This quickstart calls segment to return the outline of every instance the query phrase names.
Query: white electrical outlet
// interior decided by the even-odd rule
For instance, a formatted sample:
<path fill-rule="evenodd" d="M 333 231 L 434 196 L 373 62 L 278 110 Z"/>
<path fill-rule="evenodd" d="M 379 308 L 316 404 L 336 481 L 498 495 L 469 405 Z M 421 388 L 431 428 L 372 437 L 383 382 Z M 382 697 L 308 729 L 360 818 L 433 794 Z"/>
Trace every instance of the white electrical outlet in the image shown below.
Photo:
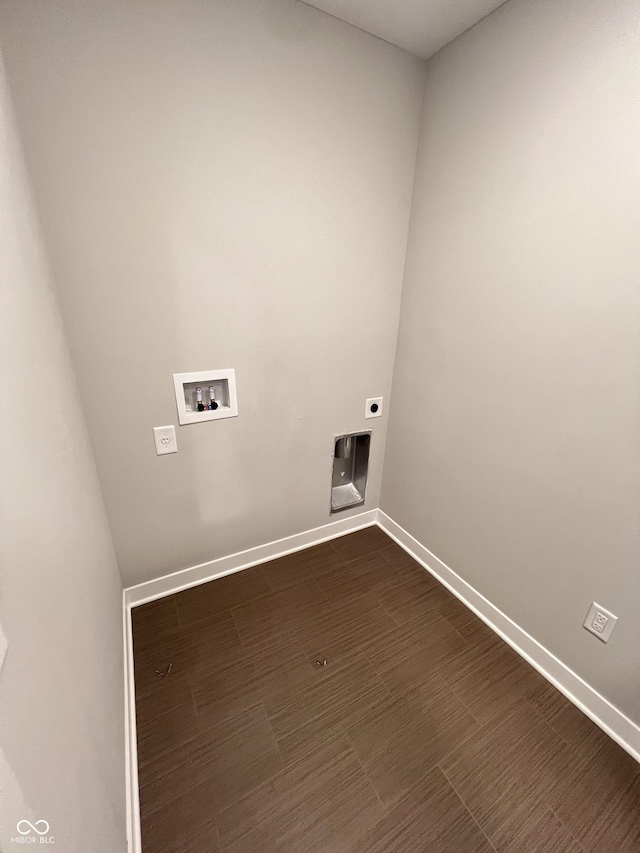
<path fill-rule="evenodd" d="M 365 415 L 365 419 L 379 417 L 382 415 L 382 409 L 383 397 L 377 398 L 370 398 L 366 400 Z"/>
<path fill-rule="evenodd" d="M 584 627 L 606 644 L 614 628 L 617 621 L 617 617 L 593 601 L 582 627 Z"/>
<path fill-rule="evenodd" d="M 175 429 L 174 425 L 158 427 L 153 428 L 155 446 L 157 455 L 171 454 L 177 452 L 177 443 Z"/>

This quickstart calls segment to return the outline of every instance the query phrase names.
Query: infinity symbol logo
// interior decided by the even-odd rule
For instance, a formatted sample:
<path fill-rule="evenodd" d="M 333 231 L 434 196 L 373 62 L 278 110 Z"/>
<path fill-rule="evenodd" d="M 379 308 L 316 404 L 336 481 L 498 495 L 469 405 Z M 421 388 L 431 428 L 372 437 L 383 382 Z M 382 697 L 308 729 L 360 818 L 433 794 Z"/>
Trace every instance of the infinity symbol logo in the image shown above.
<path fill-rule="evenodd" d="M 40 835 L 46 835 L 49 831 L 49 823 L 45 820 L 36 821 L 35 825 L 26 820 L 20 820 L 17 825 L 17 830 L 21 835 L 26 835 L 33 831 Z"/>

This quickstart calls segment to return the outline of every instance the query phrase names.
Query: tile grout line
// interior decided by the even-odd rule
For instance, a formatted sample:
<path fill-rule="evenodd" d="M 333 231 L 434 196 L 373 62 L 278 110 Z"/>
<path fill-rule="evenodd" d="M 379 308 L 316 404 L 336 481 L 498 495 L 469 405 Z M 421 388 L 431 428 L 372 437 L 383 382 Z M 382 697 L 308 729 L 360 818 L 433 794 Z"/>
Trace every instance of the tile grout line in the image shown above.
<path fill-rule="evenodd" d="M 235 609 L 246 605 L 255 603 L 274 593 L 263 593 L 258 596 L 222 609 L 213 611 L 202 617 L 194 620 L 187 624 L 180 624 L 180 629 L 185 629 L 196 628 L 207 622 L 212 621 L 226 613 L 230 613 L 232 609 Z M 221 580 L 224 578 L 220 578 L 206 583 L 213 583 L 217 580 Z M 208 584 L 203 584 L 200 586 L 205 586 Z M 177 596 L 182 593 L 176 593 Z"/>
<path fill-rule="evenodd" d="M 586 763 L 595 758 L 604 747 L 604 742 L 595 754 L 588 757 L 583 755 L 556 730 L 550 721 L 546 719 L 542 713 L 531 700 L 528 696 L 522 696 L 521 698 L 541 721 L 543 725 L 551 731 L 570 751 L 580 761 Z"/>
<path fill-rule="evenodd" d="M 493 721 L 493 718 L 483 722 L 476 716 L 471 709 L 449 682 L 445 675 L 441 670 L 441 666 L 435 666 L 434 671 L 442 680 L 445 685 L 461 704 L 465 709 L 469 715 L 473 718 L 480 728 L 482 728 L 488 723 Z M 466 640 L 465 642 L 468 648 L 473 648 Z"/>
<path fill-rule="evenodd" d="M 378 592 L 374 592 L 374 594 L 378 603 L 389 617 L 394 624 L 396 628 L 401 628 L 402 626 L 385 605 L 381 600 Z"/>
<path fill-rule="evenodd" d="M 379 797 L 377 792 L 366 771 L 345 729 L 340 727 L 337 732 L 321 744 L 313 747 L 310 752 L 298 757 L 289 764 L 283 763 L 283 767 L 268 779 L 261 782 L 252 789 L 244 793 L 235 801 L 227 805 L 220 813 L 221 814 L 239 803 L 264 786 L 272 784 L 274 779 L 283 773 L 287 772 L 306 761 L 310 754 L 325 747 L 340 737 L 345 737 L 352 753 L 374 793 L 384 812 L 383 817 L 387 812 Z M 282 757 L 277 738 L 273 729 L 270 717 L 263 705 L 269 726 L 276 742 L 281 759 Z M 221 840 L 217 817 L 216 824 L 221 853 L 224 851 Z M 377 825 L 378 820 L 372 826 Z"/>
<path fill-rule="evenodd" d="M 176 615 L 178 625 L 178 629 L 179 629 L 183 628 L 178 607 L 176 595 L 174 593 L 172 596 L 174 604 Z"/>
<path fill-rule="evenodd" d="M 344 726 L 341 721 L 337 726 L 335 733 L 328 736 L 327 743 L 332 741 L 343 735 L 347 736 L 347 728 L 358 723 L 371 709 L 368 707 L 362 709 L 361 713 L 356 715 L 354 719 L 350 721 L 348 726 Z M 388 698 L 393 698 L 388 688 L 371 664 L 366 656 L 362 653 L 358 647 L 352 654 L 354 655 L 361 654 L 365 662 L 371 670 L 375 678 L 383 688 L 387 695 L 384 698 L 385 702 Z M 309 754 L 309 750 L 297 758 L 287 767 L 297 763 L 305 758 Z M 291 733 L 298 731 L 306 725 L 306 723 L 293 727 Z M 313 745 L 310 751 L 312 752 L 319 747 Z M 266 713 L 271 725 L 270 714 Z M 279 746 L 277 735 L 276 740 Z M 315 671 L 312 666 L 312 670 Z M 272 731 L 273 727 L 271 724 Z"/>
<path fill-rule="evenodd" d="M 235 618 L 233 612 L 235 607 L 228 610 L 235 630 L 239 640 L 241 649 L 245 655 L 249 653 L 248 652 L 239 630 L 238 625 Z"/>
<path fill-rule="evenodd" d="M 359 756 L 355 747 L 348 733 L 345 728 L 344 734 L 350 746 L 351 750 L 363 772 L 383 811 L 383 816 L 379 819 L 382 820 L 390 811 L 390 809 L 386 807 L 382 801 L 378 792 L 370 777 L 368 772 Z M 381 821 L 377 821 L 369 828 L 373 829 Z"/>
<path fill-rule="evenodd" d="M 274 591 L 274 590 L 268 578 L 264 569 L 265 566 L 268 565 L 268 561 L 267 563 L 259 564 L 251 568 L 259 569 L 258 573 L 264 580 L 266 584 L 269 589 L 271 595 Z"/>
<path fill-rule="evenodd" d="M 492 850 L 496 853 L 496 849 L 492 842 L 459 792 L 439 762 L 436 766 L 443 775 L 463 806 L 486 840 Z"/>
<path fill-rule="evenodd" d="M 282 768 L 278 773 L 287 768 L 287 766 L 283 756 L 279 741 L 277 737 L 269 714 L 263 701 L 261 701 L 260 704 L 265 714 L 267 721 L 268 725 L 277 748 L 282 764 Z M 276 773 L 270 778 L 272 779 L 278 774 Z"/>
<path fill-rule="evenodd" d="M 311 671 L 315 673 L 315 669 L 305 650 L 303 645 L 297 632 L 297 628 L 293 623 L 289 627 L 299 648 L 303 658 L 308 664 Z"/>
<path fill-rule="evenodd" d="M 264 713 L 271 732 L 283 766 L 266 779 L 259 782 L 253 787 L 243 792 L 238 798 L 227 803 L 215 816 L 216 828 L 219 836 L 218 817 L 224 812 L 233 807 L 262 787 L 271 784 L 276 777 L 288 769 L 284 761 L 277 739 L 273 730 L 269 716 L 262 702 L 258 702 L 250 706 L 244 711 L 261 706 Z M 220 845 L 222 851 L 221 838 L 219 837 Z"/>
<path fill-rule="evenodd" d="M 358 645 L 357 650 L 362 656 L 369 667 L 380 684 L 384 689 L 388 695 L 384 699 L 393 698 L 393 695 L 384 681 L 361 648 Z M 356 722 L 363 718 L 360 715 Z M 366 713 L 368 713 L 370 709 L 368 707 Z M 364 712 L 362 716 L 365 716 Z"/>
<path fill-rule="evenodd" d="M 543 716 L 541 712 L 528 697 L 522 697 L 523 701 L 529 706 L 540 720 L 574 755 L 578 761 L 584 762 L 584 766 L 591 760 L 595 759 L 604 748 L 606 744 L 604 742 L 598 751 L 592 756 L 588 758 L 584 756 L 558 732 L 547 719 Z M 552 806 L 543 795 L 542 800 L 547 807 L 584 852 L 586 849 L 575 835 L 558 815 Z"/>
<path fill-rule="evenodd" d="M 332 603 L 322 589 L 317 581 L 316 577 L 313 575 L 311 582 L 316 588 L 320 594 L 320 595 L 325 601 L 328 605 L 332 607 Z"/>
<path fill-rule="evenodd" d="M 201 722 L 200 717 L 198 713 L 194 695 L 192 681 L 191 677 L 191 673 L 187 667 L 187 678 L 194 714 L 195 716 L 197 729 L 199 734 L 203 733 L 201 726 Z"/>
<path fill-rule="evenodd" d="M 556 729 L 551 720 L 547 719 L 539 708 L 534 704 L 534 700 L 529 696 L 525 695 L 522 698 L 533 710 L 553 733 L 581 760 L 594 760 L 608 743 L 604 740 L 595 753 L 585 756 Z"/>
<path fill-rule="evenodd" d="M 509 712 L 510 704 L 505 708 L 499 708 L 490 716 L 483 720 L 477 717 L 469 706 L 456 691 L 443 670 L 444 664 L 440 664 L 436 669 L 437 672 L 451 691 L 459 700 L 467 710 L 470 715 L 483 727 L 487 724 L 494 721 L 505 712 Z M 474 647 L 471 642 L 467 639 L 438 611 L 439 615 L 446 620 L 451 627 L 461 636 L 466 645 L 466 650 L 475 651 Z M 516 694 L 516 700 L 525 700 L 524 694 Z M 464 651 L 454 656 L 453 661 L 460 657 Z M 491 652 L 485 652 L 487 655 Z"/>
<path fill-rule="evenodd" d="M 476 737 L 488 727 L 494 724 L 496 720 L 492 719 L 483 723 L 476 719 L 469 711 L 469 714 L 476 724 L 476 727 L 472 727 L 467 733 L 463 735 L 461 739 L 456 745 L 451 747 L 439 760 L 436 766 L 438 766 L 447 759 L 462 746 L 463 746 Z M 448 685 L 440 675 L 436 672 L 448 689 Z M 466 706 L 459 700 L 464 708 L 466 711 Z"/>
<path fill-rule="evenodd" d="M 523 696 L 522 698 L 545 725 L 574 753 L 580 758 L 582 757 L 571 743 L 553 726 L 552 722 L 545 717 L 532 699 L 528 696 Z"/>
<path fill-rule="evenodd" d="M 575 835 L 558 815 L 554 809 L 545 801 L 544 802 L 547 807 L 565 829 L 578 846 L 583 853 L 586 853 L 586 849 L 584 846 Z"/>
<path fill-rule="evenodd" d="M 358 646 L 357 649 L 363 656 L 375 674 L 386 690 L 388 694 L 388 698 L 395 698 L 395 694 L 387 684 L 384 680 L 382 676 L 377 670 L 371 661 L 366 654 L 362 646 Z"/>
<path fill-rule="evenodd" d="M 221 839 L 220 832 L 218 824 L 218 820 L 217 815 L 214 819 L 216 831 L 217 839 L 218 837 L 218 842 L 219 850 L 223 853 L 223 847 Z"/>

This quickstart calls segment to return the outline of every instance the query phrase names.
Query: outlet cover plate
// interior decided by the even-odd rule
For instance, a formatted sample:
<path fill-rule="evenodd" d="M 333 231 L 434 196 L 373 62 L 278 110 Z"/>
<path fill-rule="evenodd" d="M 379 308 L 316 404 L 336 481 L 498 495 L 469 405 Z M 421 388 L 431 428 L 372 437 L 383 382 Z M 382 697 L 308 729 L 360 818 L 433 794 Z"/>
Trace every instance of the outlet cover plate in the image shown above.
<path fill-rule="evenodd" d="M 593 602 L 588 612 L 584 622 L 583 627 L 589 631 L 600 640 L 605 643 L 608 641 L 615 626 L 618 618 L 610 612 L 595 602 Z"/>
<path fill-rule="evenodd" d="M 365 415 L 365 419 L 379 417 L 382 415 L 383 401 L 383 397 L 377 398 L 370 398 L 366 400 Z"/>
<path fill-rule="evenodd" d="M 175 429 L 175 425 L 167 425 L 153 428 L 155 446 L 157 455 L 163 455 L 177 452 L 177 443 Z"/>

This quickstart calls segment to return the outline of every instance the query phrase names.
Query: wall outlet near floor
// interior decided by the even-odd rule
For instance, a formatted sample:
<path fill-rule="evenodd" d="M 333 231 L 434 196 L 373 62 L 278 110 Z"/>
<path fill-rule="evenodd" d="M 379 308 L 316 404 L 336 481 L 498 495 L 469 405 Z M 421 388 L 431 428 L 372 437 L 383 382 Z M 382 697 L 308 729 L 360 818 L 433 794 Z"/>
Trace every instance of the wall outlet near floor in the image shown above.
<path fill-rule="evenodd" d="M 377 398 L 370 398 L 366 400 L 365 415 L 365 419 L 379 417 L 382 415 L 382 411 L 383 397 Z"/>
<path fill-rule="evenodd" d="M 158 427 L 153 428 L 155 446 L 157 455 L 171 454 L 177 452 L 177 443 L 175 429 L 174 425 Z"/>
<path fill-rule="evenodd" d="M 582 626 L 597 637 L 603 642 L 607 642 L 614 628 L 617 621 L 617 617 L 593 601 L 584 622 Z"/>

